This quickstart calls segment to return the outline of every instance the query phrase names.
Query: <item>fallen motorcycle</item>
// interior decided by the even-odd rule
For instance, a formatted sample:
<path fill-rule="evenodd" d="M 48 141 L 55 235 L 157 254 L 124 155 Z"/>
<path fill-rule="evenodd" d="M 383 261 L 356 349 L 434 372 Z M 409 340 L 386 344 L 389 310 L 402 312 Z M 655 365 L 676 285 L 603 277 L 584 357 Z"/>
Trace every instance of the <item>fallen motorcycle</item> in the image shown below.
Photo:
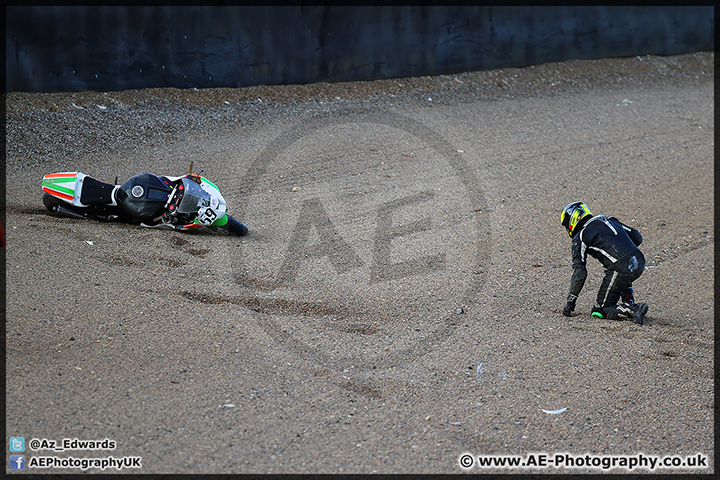
<path fill-rule="evenodd" d="M 146 227 L 171 229 L 183 231 L 205 228 L 215 232 L 225 228 L 229 233 L 241 236 L 249 234 L 247 226 L 226 214 L 227 205 L 217 186 L 204 177 L 192 173 L 192 162 L 188 174 L 181 176 L 159 176 L 145 173 L 133 176 L 120 185 L 101 182 L 81 172 L 62 172 L 45 175 L 42 181 L 43 205 L 56 216 L 128 223 Z"/>

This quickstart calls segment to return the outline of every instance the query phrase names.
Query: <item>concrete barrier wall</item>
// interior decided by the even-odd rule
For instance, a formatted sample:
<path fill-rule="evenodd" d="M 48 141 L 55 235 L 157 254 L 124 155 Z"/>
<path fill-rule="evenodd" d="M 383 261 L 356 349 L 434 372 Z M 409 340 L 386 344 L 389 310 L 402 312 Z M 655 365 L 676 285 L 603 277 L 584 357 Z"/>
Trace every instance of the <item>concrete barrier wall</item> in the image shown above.
<path fill-rule="evenodd" d="M 687 7 L 592 7 L 382 6 L 361 7 L 321 6 L 229 6 L 187 7 L 165 6 L 131 7 L 117 6 L 26 7 L 6 7 L 6 91 L 46 92 L 51 91 L 119 90 L 153 87 L 200 88 L 366 80 L 524 66 L 562 60 L 657 54 L 677 54 L 714 49 L 714 7 L 697 6 Z"/>

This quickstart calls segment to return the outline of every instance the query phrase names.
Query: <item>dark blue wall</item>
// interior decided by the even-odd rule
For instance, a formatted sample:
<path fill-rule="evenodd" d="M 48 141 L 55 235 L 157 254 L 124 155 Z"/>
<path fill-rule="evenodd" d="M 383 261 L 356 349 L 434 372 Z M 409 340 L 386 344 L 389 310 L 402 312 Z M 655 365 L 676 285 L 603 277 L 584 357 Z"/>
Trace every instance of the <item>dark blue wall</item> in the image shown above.
<path fill-rule="evenodd" d="M 6 91 L 44 91 L 119 90 L 152 87 L 198 88 L 366 80 L 523 66 L 561 60 L 656 54 L 677 54 L 714 49 L 714 7 L 518 7 L 456 6 L 442 7 L 380 6 L 362 7 L 316 6 L 179 7 L 171 6 L 128 7 L 14 7 L 6 7 Z"/>

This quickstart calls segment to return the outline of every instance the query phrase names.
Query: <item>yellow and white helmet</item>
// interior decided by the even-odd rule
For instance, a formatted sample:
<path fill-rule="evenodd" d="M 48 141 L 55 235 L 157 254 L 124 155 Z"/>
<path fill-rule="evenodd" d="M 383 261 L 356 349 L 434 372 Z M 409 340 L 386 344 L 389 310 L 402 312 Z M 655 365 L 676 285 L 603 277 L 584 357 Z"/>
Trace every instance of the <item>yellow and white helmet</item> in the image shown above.
<path fill-rule="evenodd" d="M 561 223 L 566 229 L 568 236 L 573 237 L 576 232 L 577 225 L 586 219 L 592 217 L 592 214 L 588 207 L 582 202 L 573 202 L 564 207 L 561 213 Z"/>

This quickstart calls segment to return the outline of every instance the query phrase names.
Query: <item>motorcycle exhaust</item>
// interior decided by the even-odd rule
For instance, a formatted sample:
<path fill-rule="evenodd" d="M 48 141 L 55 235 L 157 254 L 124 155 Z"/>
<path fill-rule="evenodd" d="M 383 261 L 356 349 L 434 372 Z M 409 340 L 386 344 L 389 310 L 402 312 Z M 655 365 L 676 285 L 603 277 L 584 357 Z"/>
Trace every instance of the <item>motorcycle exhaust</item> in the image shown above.
<path fill-rule="evenodd" d="M 53 207 L 53 211 L 59 216 L 70 217 L 68 218 L 84 219 L 88 219 L 83 215 L 78 213 L 58 205 Z"/>

